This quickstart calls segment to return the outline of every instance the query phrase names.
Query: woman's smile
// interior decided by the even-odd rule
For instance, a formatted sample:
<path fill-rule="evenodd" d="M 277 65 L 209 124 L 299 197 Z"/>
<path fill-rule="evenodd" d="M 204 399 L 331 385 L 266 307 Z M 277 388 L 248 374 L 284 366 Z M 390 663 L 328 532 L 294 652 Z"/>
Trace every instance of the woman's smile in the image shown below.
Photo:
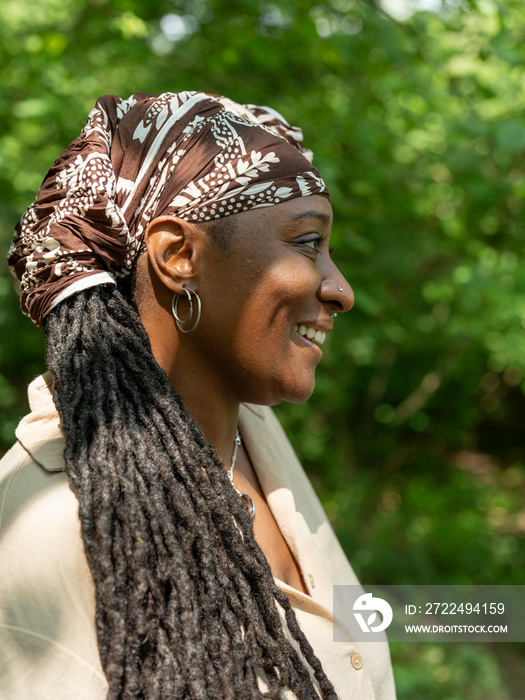
<path fill-rule="evenodd" d="M 323 354 L 321 348 L 333 326 L 332 311 L 347 311 L 353 304 L 353 291 L 330 258 L 329 243 L 332 215 L 329 200 L 321 195 L 295 199 L 269 208 L 257 209 L 231 216 L 231 236 L 224 249 L 210 241 L 202 257 L 198 283 L 203 305 L 202 321 L 198 330 L 187 339 L 195 361 L 199 357 L 200 367 L 195 367 L 195 372 L 235 393 L 235 401 L 273 405 L 281 401 L 302 402 L 310 396 L 314 388 L 315 370 Z"/>
<path fill-rule="evenodd" d="M 309 341 L 312 341 L 320 345 L 324 344 L 328 331 L 321 330 L 306 324 L 301 323 L 294 326 L 296 332 L 303 338 Z"/>

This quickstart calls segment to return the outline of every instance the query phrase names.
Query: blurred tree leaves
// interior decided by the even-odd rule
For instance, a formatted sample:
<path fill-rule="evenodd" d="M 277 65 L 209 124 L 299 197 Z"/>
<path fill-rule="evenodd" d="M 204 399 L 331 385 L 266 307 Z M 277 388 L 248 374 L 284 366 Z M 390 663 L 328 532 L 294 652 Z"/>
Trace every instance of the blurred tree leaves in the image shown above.
<path fill-rule="evenodd" d="M 200 89 L 242 101 L 271 105 L 303 129 L 316 163 L 331 188 L 334 213 L 334 257 L 354 287 L 357 302 L 351 314 L 337 319 L 336 330 L 329 336 L 314 395 L 307 404 L 277 409 L 321 496 L 355 568 L 365 581 L 388 583 L 524 583 L 525 559 L 525 446 L 523 438 L 525 355 L 524 169 L 525 139 L 525 18 L 522 0 L 443 2 L 443 13 L 417 12 L 402 23 L 391 19 L 377 3 L 354 0 L 311 2 L 240 0 L 4 0 L 0 36 L 1 91 L 0 96 L 0 236 L 6 250 L 13 226 L 34 195 L 47 168 L 80 130 L 98 95 Z M 506 681 L 502 657 L 489 651 L 453 653 L 450 648 L 395 649 L 400 698 L 517 698 L 516 683 Z M 18 420 L 26 411 L 25 386 L 43 368 L 43 337 L 19 312 L 14 284 L 3 263 L 0 285 L 0 439 L 7 448 Z"/>

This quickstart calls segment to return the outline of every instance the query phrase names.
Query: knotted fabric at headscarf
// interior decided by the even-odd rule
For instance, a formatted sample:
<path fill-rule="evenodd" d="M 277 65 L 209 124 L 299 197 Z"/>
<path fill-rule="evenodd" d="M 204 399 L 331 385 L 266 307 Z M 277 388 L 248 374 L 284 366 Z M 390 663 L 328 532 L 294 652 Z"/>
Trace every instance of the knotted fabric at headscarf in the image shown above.
<path fill-rule="evenodd" d="M 238 104 L 228 99 L 197 92 L 154 94 L 138 93 L 125 100 L 115 96 L 105 96 L 98 100 L 81 134 L 58 159 L 46 176 L 36 199 L 19 222 L 9 256 L 10 266 L 21 281 L 21 309 L 41 327 L 48 311 L 65 298 L 83 289 L 100 284 L 116 284 L 116 279 L 130 273 L 135 259 L 144 249 L 144 232 L 149 222 L 162 214 L 172 214 L 196 224 L 255 208 L 271 206 L 298 197 L 318 194 L 329 197 L 326 185 L 311 164 L 311 152 L 303 148 L 301 130 L 288 124 L 281 115 L 270 108 Z"/>

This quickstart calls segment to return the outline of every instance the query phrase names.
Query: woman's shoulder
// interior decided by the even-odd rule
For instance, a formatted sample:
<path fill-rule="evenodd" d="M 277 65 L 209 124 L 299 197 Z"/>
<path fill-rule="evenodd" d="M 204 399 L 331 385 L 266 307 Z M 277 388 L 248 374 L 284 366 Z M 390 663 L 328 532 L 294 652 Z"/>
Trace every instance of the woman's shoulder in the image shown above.
<path fill-rule="evenodd" d="M 33 411 L 20 422 L 17 431 L 18 440 L 0 462 L 0 616 L 0 645 L 2 649 L 0 698 L 40 698 L 58 700 L 69 698 L 105 698 L 107 687 L 98 656 L 94 623 L 94 597 L 93 584 L 83 547 L 78 516 L 78 503 L 63 469 L 63 440 L 49 390 L 39 381 L 36 400 L 31 401 Z M 56 678 L 64 681 L 57 687 Z"/>
<path fill-rule="evenodd" d="M 0 461 L 0 538 L 2 538 L 12 521 L 23 516 L 39 507 L 41 497 L 52 488 L 67 485 L 67 478 L 64 472 L 64 443 L 59 417 L 53 402 L 49 375 L 41 375 L 30 384 L 28 392 L 30 411 L 20 422 L 16 430 L 16 442 Z"/>
<path fill-rule="evenodd" d="M 36 405 L 30 387 L 30 402 L 32 410 L 20 423 L 16 432 L 18 440 L 0 462 L 0 569 L 3 574 L 0 581 L 0 596 L 9 590 L 19 597 L 24 589 L 56 587 L 57 576 L 67 568 L 74 568 L 85 562 L 78 515 L 78 502 L 70 487 L 68 478 L 63 469 L 63 455 L 64 443 L 59 427 L 59 421 L 49 390 L 37 398 Z"/>

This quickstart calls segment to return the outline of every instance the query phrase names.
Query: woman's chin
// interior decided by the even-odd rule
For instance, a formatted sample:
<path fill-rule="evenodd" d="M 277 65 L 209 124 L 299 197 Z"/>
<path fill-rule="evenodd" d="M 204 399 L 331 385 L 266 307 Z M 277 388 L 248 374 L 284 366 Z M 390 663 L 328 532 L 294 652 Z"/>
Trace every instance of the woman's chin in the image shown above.
<path fill-rule="evenodd" d="M 312 372 L 311 380 L 300 383 L 296 383 L 293 387 L 289 387 L 287 391 L 284 394 L 282 400 L 291 403 L 297 404 L 306 402 L 311 396 L 315 387 L 315 376 Z"/>

